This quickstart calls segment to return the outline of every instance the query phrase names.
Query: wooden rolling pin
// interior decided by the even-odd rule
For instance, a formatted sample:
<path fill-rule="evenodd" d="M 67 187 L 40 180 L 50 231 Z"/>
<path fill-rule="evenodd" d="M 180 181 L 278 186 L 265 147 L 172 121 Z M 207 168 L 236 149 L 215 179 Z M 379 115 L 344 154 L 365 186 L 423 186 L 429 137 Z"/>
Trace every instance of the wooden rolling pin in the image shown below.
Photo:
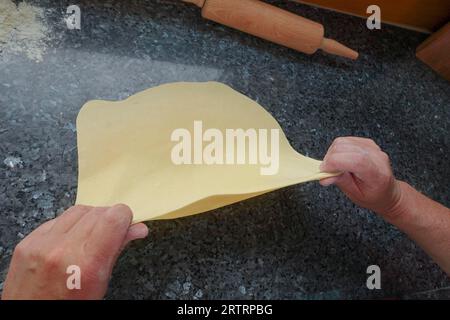
<path fill-rule="evenodd" d="M 320 24 L 287 11 L 258 0 L 184 0 L 182 1 L 193 3 L 202 9 L 202 17 L 239 30 L 281 45 L 309 54 L 313 54 L 320 48 L 326 52 L 355 60 L 358 58 L 358 53 L 334 40 L 330 39 L 324 37 L 324 27 Z"/>

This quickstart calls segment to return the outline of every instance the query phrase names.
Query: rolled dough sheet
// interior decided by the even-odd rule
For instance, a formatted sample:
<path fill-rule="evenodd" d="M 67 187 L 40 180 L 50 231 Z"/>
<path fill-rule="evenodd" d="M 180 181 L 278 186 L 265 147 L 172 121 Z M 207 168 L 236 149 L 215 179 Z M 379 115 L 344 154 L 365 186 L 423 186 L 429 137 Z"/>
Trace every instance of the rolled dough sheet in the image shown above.
<path fill-rule="evenodd" d="M 157 219 L 172 219 L 204 212 L 253 197 L 277 189 L 298 183 L 330 177 L 337 174 L 320 172 L 319 167 L 321 162 L 301 155 L 292 148 L 277 121 L 259 104 L 223 84 L 215 82 L 197 83 L 181 83 L 164 84 L 141 92 L 121 101 L 89 101 L 82 108 L 77 119 L 78 158 L 79 164 L 78 190 L 76 203 L 95 206 L 109 206 L 119 203 L 127 204 L 133 210 L 135 222 Z M 260 175 L 260 165 L 250 164 L 175 165 L 171 157 L 172 148 L 178 143 L 171 140 L 171 134 L 175 129 L 186 128 L 194 136 L 194 120 L 203 122 L 204 130 L 215 127 L 224 133 L 226 129 L 279 129 L 279 171 L 274 175 Z"/>

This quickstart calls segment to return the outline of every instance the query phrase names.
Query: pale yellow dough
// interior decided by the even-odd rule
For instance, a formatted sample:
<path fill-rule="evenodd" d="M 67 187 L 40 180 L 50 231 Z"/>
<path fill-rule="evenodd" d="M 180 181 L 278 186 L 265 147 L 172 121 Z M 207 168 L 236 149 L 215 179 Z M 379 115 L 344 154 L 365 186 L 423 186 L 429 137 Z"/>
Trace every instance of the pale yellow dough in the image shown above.
<path fill-rule="evenodd" d="M 321 162 L 301 155 L 292 148 L 276 120 L 257 103 L 221 83 L 209 82 L 205 83 L 175 83 L 162 85 L 136 94 L 123 101 L 90 101 L 83 106 L 77 119 L 79 175 L 78 183 L 77 204 L 97 206 L 109 206 L 119 203 L 128 204 L 134 213 L 134 222 L 158 219 L 171 219 L 208 211 L 280 188 L 299 183 L 329 177 L 336 174 L 320 172 L 319 166 Z M 205 127 L 223 130 L 231 128 L 251 128 L 280 129 L 280 147 L 279 172 L 274 175 L 260 175 L 260 165 L 175 165 L 171 159 L 171 149 L 176 143 L 170 140 L 173 129 L 186 128 L 193 131 L 193 122 L 201 119 Z"/>

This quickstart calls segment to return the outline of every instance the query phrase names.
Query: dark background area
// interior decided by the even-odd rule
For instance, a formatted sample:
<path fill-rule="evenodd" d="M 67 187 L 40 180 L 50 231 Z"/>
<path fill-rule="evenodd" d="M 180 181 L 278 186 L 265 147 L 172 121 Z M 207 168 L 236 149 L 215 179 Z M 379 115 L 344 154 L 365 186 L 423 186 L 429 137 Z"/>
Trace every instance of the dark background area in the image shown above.
<path fill-rule="evenodd" d="M 45 8 L 46 23 L 51 31 L 47 51 L 42 62 L 36 63 L 21 55 L 0 58 L 0 282 L 4 281 L 13 247 L 37 226 L 60 213 L 74 203 L 77 183 L 76 116 L 83 103 L 92 99 L 122 99 L 141 90 L 163 83 L 178 81 L 221 81 L 257 101 L 278 120 L 294 148 L 309 157 L 322 158 L 333 139 L 338 136 L 353 135 L 373 138 L 391 157 L 396 176 L 449 207 L 450 95 L 449 84 L 415 58 L 415 48 L 428 36 L 384 24 L 379 32 L 366 29 L 365 20 L 285 1 L 270 1 L 279 6 L 324 24 L 327 36 L 361 52 L 356 62 L 318 52 L 310 56 L 275 45 L 202 19 L 198 8 L 176 1 L 78 1 L 83 15 L 81 30 L 68 30 L 63 19 L 69 1 L 34 0 L 28 2 Z M 132 244 L 121 257 L 114 272 L 107 298 L 166 299 L 256 298 L 260 299 L 375 298 L 450 298 L 450 280 L 419 248 L 404 235 L 371 212 L 357 207 L 334 187 L 323 188 L 316 182 L 290 187 L 207 213 L 177 220 L 149 222 L 150 238 Z M 380 265 L 382 275 L 382 290 L 369 291 L 366 287 L 366 268 L 372 264 Z M 2 162 L 9 156 L 21 160 L 13 169 Z"/>

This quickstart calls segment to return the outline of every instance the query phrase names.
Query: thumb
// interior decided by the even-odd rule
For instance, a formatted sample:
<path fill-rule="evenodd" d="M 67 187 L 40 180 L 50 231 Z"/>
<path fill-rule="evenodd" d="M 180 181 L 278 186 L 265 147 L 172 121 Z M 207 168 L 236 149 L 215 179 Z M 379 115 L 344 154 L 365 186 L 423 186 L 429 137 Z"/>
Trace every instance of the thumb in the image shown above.
<path fill-rule="evenodd" d="M 147 237 L 149 231 L 147 226 L 143 223 L 139 223 L 137 224 L 131 225 L 128 230 L 127 234 L 124 240 L 122 247 L 123 248 L 129 244 L 130 242 L 138 239 L 142 239 Z"/>

